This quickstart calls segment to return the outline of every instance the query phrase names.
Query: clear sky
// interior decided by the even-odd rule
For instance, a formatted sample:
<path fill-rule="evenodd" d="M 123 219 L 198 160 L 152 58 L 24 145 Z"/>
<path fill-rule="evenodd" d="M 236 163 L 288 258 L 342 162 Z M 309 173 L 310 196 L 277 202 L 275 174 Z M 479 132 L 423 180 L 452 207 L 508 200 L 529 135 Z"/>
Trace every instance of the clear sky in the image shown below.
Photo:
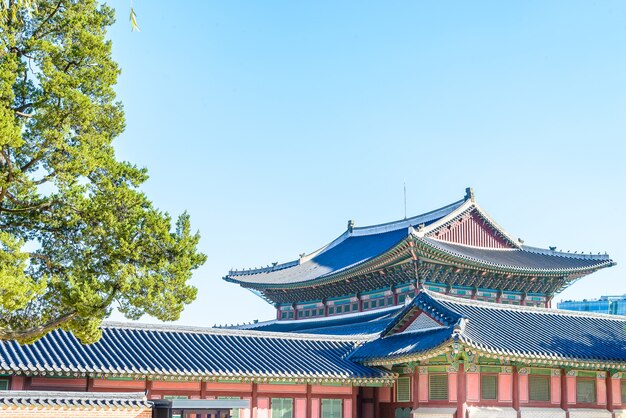
<path fill-rule="evenodd" d="M 361 226 L 403 218 L 403 184 L 406 180 L 408 216 L 440 207 L 463 197 L 465 186 L 474 187 L 479 204 L 506 230 L 529 245 L 577 251 L 608 252 L 619 265 L 584 278 L 554 299 L 587 298 L 626 292 L 626 1 L 444 1 L 180 1 L 134 0 L 142 32 L 130 33 L 128 0 L 110 1 L 118 12 L 118 22 L 110 31 L 115 57 L 123 69 L 117 90 L 126 110 L 127 130 L 115 144 L 119 157 L 149 168 L 151 179 L 142 187 L 159 208 L 176 215 L 187 209 L 202 236 L 201 249 L 209 256 L 205 265 L 194 273 L 193 284 L 199 288 L 197 300 L 184 311 L 179 323 L 201 325 L 237 323 L 274 318 L 274 308 L 250 292 L 221 280 L 229 269 L 260 266 L 296 259 L 300 253 L 313 251 L 343 233 L 350 218 Z"/>

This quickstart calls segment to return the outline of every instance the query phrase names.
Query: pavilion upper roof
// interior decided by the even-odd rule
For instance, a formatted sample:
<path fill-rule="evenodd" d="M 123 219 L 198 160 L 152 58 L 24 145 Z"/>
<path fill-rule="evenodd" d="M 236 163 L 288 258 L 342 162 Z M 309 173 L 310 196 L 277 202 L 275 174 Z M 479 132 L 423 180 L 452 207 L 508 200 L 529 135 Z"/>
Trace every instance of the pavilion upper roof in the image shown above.
<path fill-rule="evenodd" d="M 476 203 L 472 192 L 469 188 L 466 197 L 436 210 L 410 218 L 388 223 L 358 228 L 350 223 L 347 231 L 327 245 L 312 253 L 291 262 L 261 268 L 242 270 L 231 270 L 224 279 L 236 283 L 259 290 L 268 289 L 299 288 L 332 282 L 378 268 L 385 263 L 396 263 L 414 256 L 410 247 L 414 246 L 420 258 L 434 260 L 439 263 L 474 268 L 501 273 L 508 273 L 543 276 L 586 274 L 600 268 L 615 264 L 607 255 L 596 255 L 559 252 L 554 249 L 542 249 L 526 246 L 514 239 L 491 219 Z"/>

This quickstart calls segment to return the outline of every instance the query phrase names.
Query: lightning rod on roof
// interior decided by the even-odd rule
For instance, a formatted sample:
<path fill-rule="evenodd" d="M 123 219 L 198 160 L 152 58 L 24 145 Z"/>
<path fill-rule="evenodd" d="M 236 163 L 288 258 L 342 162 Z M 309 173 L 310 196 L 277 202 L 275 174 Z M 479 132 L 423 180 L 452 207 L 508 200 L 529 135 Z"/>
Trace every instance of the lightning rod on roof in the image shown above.
<path fill-rule="evenodd" d="M 404 201 L 404 219 L 407 219 L 407 208 L 406 191 L 406 181 L 403 182 Z"/>

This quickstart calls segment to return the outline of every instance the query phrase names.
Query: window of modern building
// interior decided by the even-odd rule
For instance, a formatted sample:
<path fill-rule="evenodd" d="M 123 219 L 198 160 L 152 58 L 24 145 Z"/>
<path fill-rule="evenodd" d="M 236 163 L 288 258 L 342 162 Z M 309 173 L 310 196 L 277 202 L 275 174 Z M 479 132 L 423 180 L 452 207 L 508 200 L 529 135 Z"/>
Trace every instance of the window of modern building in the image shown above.
<path fill-rule="evenodd" d="M 550 400 L 550 376 L 542 375 L 529 375 L 529 400 L 534 401 L 546 402 Z"/>
<path fill-rule="evenodd" d="M 596 384 L 595 379 L 591 378 L 577 378 L 576 383 L 576 398 L 578 403 L 596 403 Z"/>
<path fill-rule="evenodd" d="M 448 374 L 429 374 L 429 400 L 448 400 Z"/>
<path fill-rule="evenodd" d="M 497 390 L 498 376 L 494 374 L 486 374 L 481 376 L 481 398 L 484 400 L 497 400 Z"/>
<path fill-rule="evenodd" d="M 342 399 L 322 399 L 322 405 L 321 416 L 325 418 L 342 418 Z"/>
<path fill-rule="evenodd" d="M 396 402 L 411 402 L 411 377 L 398 377 L 396 384 Z"/>
<path fill-rule="evenodd" d="M 293 399 L 289 398 L 271 398 L 271 406 L 272 418 L 293 418 Z"/>

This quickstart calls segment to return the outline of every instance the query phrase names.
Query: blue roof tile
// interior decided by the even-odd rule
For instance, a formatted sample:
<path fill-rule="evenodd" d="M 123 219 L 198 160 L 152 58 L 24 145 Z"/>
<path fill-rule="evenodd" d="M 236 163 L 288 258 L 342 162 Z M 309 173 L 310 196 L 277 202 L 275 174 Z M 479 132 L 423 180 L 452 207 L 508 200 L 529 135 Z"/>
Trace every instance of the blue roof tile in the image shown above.
<path fill-rule="evenodd" d="M 454 338 L 479 350 L 511 356 L 581 361 L 593 361 L 603 363 L 626 363 L 626 318 L 620 316 L 584 313 L 551 309 L 499 304 L 458 298 L 422 291 L 411 303 L 408 308 L 401 311 L 382 334 L 387 336 L 365 343 L 351 354 L 350 358 L 356 361 L 365 361 L 373 359 L 383 359 L 387 361 L 413 354 L 423 353 Z M 439 317 L 443 327 L 424 331 L 393 333 L 394 324 L 402 324 L 420 310 L 427 310 L 430 316 Z"/>
<path fill-rule="evenodd" d="M 53 331 L 31 345 L 21 345 L 14 341 L 0 341 L 0 372 L 16 372 L 31 373 L 40 371 L 51 372 L 86 373 L 94 375 L 117 374 L 135 376 L 160 375 L 164 377 L 214 377 L 224 376 L 251 377 L 255 376 L 316 379 L 323 378 L 338 380 L 349 379 L 389 379 L 392 375 L 381 369 L 371 368 L 346 359 L 347 355 L 355 346 L 356 338 L 233 330 L 200 329 L 196 328 L 108 324 L 103 327 L 102 339 L 91 345 L 83 345 L 73 335 L 61 330 Z M 43 352 L 49 353 L 46 357 L 42 356 Z"/>

